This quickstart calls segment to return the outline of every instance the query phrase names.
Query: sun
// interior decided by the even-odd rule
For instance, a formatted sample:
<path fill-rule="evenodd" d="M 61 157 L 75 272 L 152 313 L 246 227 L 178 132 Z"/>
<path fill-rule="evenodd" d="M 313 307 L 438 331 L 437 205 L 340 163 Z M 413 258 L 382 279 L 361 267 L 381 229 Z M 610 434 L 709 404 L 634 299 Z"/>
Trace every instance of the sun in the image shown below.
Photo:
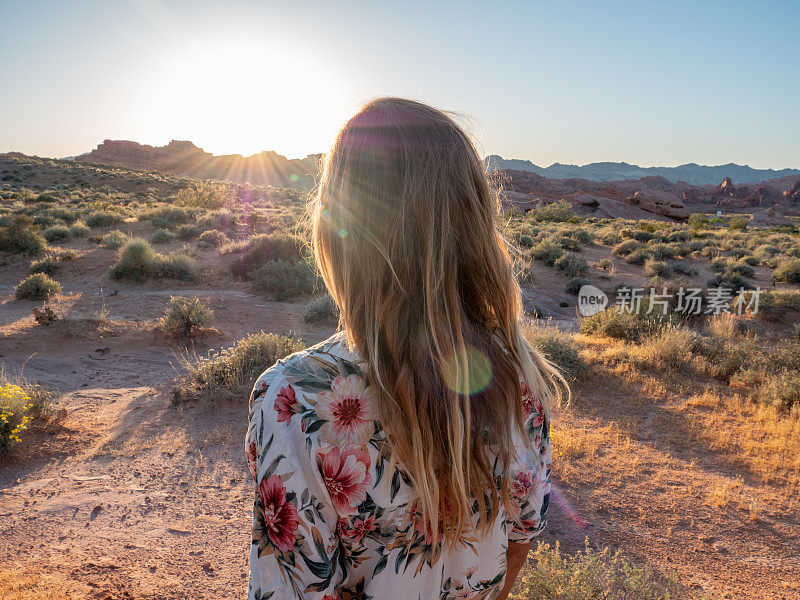
<path fill-rule="evenodd" d="M 272 149 L 291 158 L 324 151 L 333 133 L 348 111 L 341 77 L 337 77 L 306 50 L 279 41 L 224 39 L 225 40 L 196 42 L 176 50 L 164 59 L 158 83 L 148 96 L 146 127 L 149 140 L 189 139 L 213 154 L 237 153 L 247 155 Z"/>

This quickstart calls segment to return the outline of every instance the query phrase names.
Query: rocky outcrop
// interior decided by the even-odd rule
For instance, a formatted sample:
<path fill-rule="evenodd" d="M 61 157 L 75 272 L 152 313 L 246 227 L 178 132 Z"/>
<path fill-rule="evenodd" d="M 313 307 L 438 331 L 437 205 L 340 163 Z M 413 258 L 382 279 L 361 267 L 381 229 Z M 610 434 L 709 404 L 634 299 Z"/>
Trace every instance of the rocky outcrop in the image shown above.
<path fill-rule="evenodd" d="M 782 194 L 784 198 L 792 202 L 800 202 L 800 179 L 798 179 L 789 189 L 785 190 Z"/>
<path fill-rule="evenodd" d="M 784 215 L 779 214 L 774 207 L 770 207 L 770 208 L 755 212 L 747 225 L 751 227 L 765 227 L 788 226 L 792 226 L 793 224 L 792 220 Z"/>
<path fill-rule="evenodd" d="M 680 198 L 676 195 L 662 190 L 652 189 L 639 190 L 631 197 L 627 199 L 627 201 L 649 212 L 665 216 L 672 219 L 680 220 L 688 218 L 690 213 Z"/>
<path fill-rule="evenodd" d="M 310 155 L 304 159 L 289 159 L 271 151 L 265 151 L 251 156 L 231 155 L 216 156 L 206 152 L 191 142 L 174 140 L 164 146 L 151 146 L 123 140 L 106 140 L 93 151 L 74 158 L 79 163 L 100 164 L 137 169 L 163 171 L 192 177 L 226 179 L 231 181 L 287 187 L 311 187 L 318 169 L 317 164 L 318 155 Z"/>

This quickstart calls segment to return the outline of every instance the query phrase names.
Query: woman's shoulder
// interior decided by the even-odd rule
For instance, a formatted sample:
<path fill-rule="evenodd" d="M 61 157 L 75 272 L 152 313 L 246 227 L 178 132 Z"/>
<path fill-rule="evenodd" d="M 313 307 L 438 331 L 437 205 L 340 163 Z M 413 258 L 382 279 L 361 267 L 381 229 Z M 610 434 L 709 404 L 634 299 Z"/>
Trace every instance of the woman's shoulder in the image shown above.
<path fill-rule="evenodd" d="M 372 392 L 365 380 L 360 357 L 357 352 L 349 347 L 344 332 L 338 332 L 326 340 L 279 360 L 257 378 L 250 396 L 250 420 L 273 426 L 286 425 L 288 433 L 299 425 L 299 431 L 308 436 L 324 428 L 325 437 L 336 438 L 331 422 L 336 420 L 334 416 L 339 402 L 354 402 L 365 409 L 361 416 L 366 420 L 373 416 Z"/>

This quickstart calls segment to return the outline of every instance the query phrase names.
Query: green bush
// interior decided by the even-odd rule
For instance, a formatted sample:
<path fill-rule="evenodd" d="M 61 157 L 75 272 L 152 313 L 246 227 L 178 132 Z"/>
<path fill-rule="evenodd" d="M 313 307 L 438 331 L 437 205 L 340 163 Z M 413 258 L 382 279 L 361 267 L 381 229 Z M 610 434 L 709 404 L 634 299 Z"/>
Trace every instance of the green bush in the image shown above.
<path fill-rule="evenodd" d="M 779 281 L 796 284 L 800 282 L 800 259 L 794 258 L 781 263 L 774 271 L 774 276 L 777 281 Z"/>
<path fill-rule="evenodd" d="M 231 270 L 236 277 L 246 280 L 251 272 L 268 261 L 280 259 L 286 261 L 294 260 L 302 258 L 302 241 L 295 236 L 279 233 L 257 235 L 251 238 L 243 255 L 237 258 L 231 266 Z"/>
<path fill-rule="evenodd" d="M 564 250 L 558 245 L 551 240 L 547 239 L 540 242 L 531 249 L 531 257 L 537 260 L 542 260 L 544 264 L 550 267 L 553 267 L 558 259 L 564 254 Z"/>
<path fill-rule="evenodd" d="M 187 223 L 192 217 L 190 212 L 183 208 L 171 206 L 164 206 L 149 213 L 144 213 L 141 218 L 149 218 L 154 228 L 159 229 L 172 229 L 176 224 Z"/>
<path fill-rule="evenodd" d="M 575 277 L 569 280 L 565 288 L 566 292 L 572 294 L 577 295 L 582 287 L 591 283 L 588 279 L 580 277 Z"/>
<path fill-rule="evenodd" d="M 728 228 L 732 230 L 737 230 L 742 231 L 746 230 L 748 224 L 750 220 L 750 217 L 746 215 L 736 215 L 731 217 L 728 222 Z"/>
<path fill-rule="evenodd" d="M 567 201 L 563 199 L 550 204 L 537 206 L 533 212 L 535 221 L 560 222 L 578 222 L 578 217 L 572 205 Z"/>
<path fill-rule="evenodd" d="M 47 242 L 54 242 L 67 241 L 73 237 L 69 227 L 61 225 L 57 225 L 48 228 L 44 230 L 43 235 Z"/>
<path fill-rule="evenodd" d="M 523 568 L 508 600 L 538 599 L 557 600 L 584 600 L 588 599 L 617 600 L 672 600 L 684 597 L 684 593 L 676 575 L 664 576 L 648 565 L 639 565 L 624 557 L 619 550 L 614 552 L 607 548 L 598 552 L 590 547 L 587 538 L 585 550 L 572 556 L 562 553 L 558 543 L 554 547 L 540 542 L 535 550 L 529 554 L 530 563 Z"/>
<path fill-rule="evenodd" d="M 34 274 L 39 273 L 43 273 L 47 275 L 52 275 L 57 271 L 59 264 L 55 256 L 49 255 L 38 260 L 32 261 L 29 269 L 29 273 Z"/>
<path fill-rule="evenodd" d="M 201 390 L 225 389 L 232 390 L 245 386 L 250 387 L 259 375 L 278 360 L 305 348 L 302 340 L 291 335 L 288 336 L 261 332 L 257 334 L 251 334 L 240 340 L 233 346 L 223 350 L 210 352 L 208 356 L 189 366 L 193 383 Z"/>
<path fill-rule="evenodd" d="M 155 252 L 152 247 L 147 241 L 140 238 L 136 238 L 127 242 L 119 251 L 118 260 L 112 267 L 110 275 L 113 279 L 130 279 L 137 282 L 141 282 L 148 278 L 170 278 L 193 282 L 196 276 L 195 261 L 184 250 L 165 255 Z"/>
<path fill-rule="evenodd" d="M 668 263 L 664 261 L 656 260 L 654 257 L 646 260 L 645 265 L 644 263 L 645 274 L 651 277 L 657 276 L 659 277 L 668 278 L 672 276 L 672 269 Z"/>
<path fill-rule="evenodd" d="M 623 257 L 628 255 L 642 248 L 642 244 L 634 240 L 630 239 L 616 245 L 612 250 L 612 255 Z"/>
<path fill-rule="evenodd" d="M 15 288 L 15 297 L 18 299 L 45 300 L 62 291 L 62 285 L 44 273 L 35 273 L 22 280 Z"/>
<path fill-rule="evenodd" d="M 163 331 L 168 335 L 175 337 L 190 338 L 197 334 L 202 328 L 206 326 L 213 317 L 213 311 L 196 297 L 189 298 L 172 296 L 164 315 L 159 322 Z"/>
<path fill-rule="evenodd" d="M 117 213 L 109 211 L 98 210 L 90 213 L 86 216 L 84 220 L 87 226 L 92 227 L 104 227 L 116 225 L 124 221 L 124 217 Z"/>
<path fill-rule="evenodd" d="M 221 231 L 214 229 L 205 231 L 199 236 L 197 242 L 198 248 L 202 248 L 205 249 L 218 247 L 230 242 L 230 239 Z"/>
<path fill-rule="evenodd" d="M 102 236 L 101 243 L 107 248 L 115 250 L 120 248 L 130 241 L 131 238 L 119 230 L 115 230 Z"/>
<path fill-rule="evenodd" d="M 196 225 L 188 224 L 179 227 L 177 231 L 177 235 L 180 239 L 187 240 L 194 239 L 200 233 L 200 229 Z"/>
<path fill-rule="evenodd" d="M 644 247 L 642 247 L 628 254 L 625 258 L 626 262 L 630 264 L 643 265 L 651 255 L 648 249 Z"/>
<path fill-rule="evenodd" d="M 561 257 L 555 262 L 554 266 L 556 269 L 565 271 L 567 276 L 571 278 L 577 277 L 585 273 L 588 269 L 588 263 L 583 257 L 578 254 L 570 252 Z"/>
<path fill-rule="evenodd" d="M 314 291 L 317 281 L 316 273 L 307 262 L 300 260 L 287 260 L 280 259 L 267 261 L 261 266 L 254 270 L 250 274 L 254 289 L 275 293 L 278 300 L 284 300 L 296 295 L 310 293 Z"/>
<path fill-rule="evenodd" d="M 161 244 L 168 243 L 172 241 L 174 237 L 170 232 L 163 228 L 156 230 L 152 235 L 150 239 L 150 244 Z"/>
<path fill-rule="evenodd" d="M 35 256 L 41 254 L 47 246 L 46 241 L 30 218 L 25 215 L 19 214 L 13 216 L 11 224 L 6 227 L 0 228 L 0 250 L 19 253 L 31 256 Z"/>
<path fill-rule="evenodd" d="M 338 318 L 338 310 L 333 300 L 330 295 L 326 294 L 312 299 L 306 307 L 303 314 L 303 320 L 306 322 L 321 322 L 326 320 Z"/>
<path fill-rule="evenodd" d="M 85 223 L 79 221 L 73 224 L 70 228 L 71 235 L 76 238 L 82 238 L 86 237 L 90 234 L 91 230 Z"/>
<path fill-rule="evenodd" d="M 556 365 L 561 373 L 567 378 L 574 379 L 586 370 L 586 365 L 580 354 L 580 349 L 573 335 L 560 329 L 554 325 L 529 324 L 524 331 L 525 338 L 550 361 Z"/>
<path fill-rule="evenodd" d="M 629 341 L 639 341 L 642 331 L 638 317 L 634 314 L 613 309 L 609 309 L 586 318 L 581 324 L 580 329 L 581 333 L 589 335 L 595 335 Z"/>

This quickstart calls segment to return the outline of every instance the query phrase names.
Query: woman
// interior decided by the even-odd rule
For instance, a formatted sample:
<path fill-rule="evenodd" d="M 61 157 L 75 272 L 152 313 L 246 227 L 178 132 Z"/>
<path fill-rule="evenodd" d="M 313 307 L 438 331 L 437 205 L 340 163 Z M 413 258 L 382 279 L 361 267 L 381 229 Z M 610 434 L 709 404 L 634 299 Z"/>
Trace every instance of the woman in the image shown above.
<path fill-rule="evenodd" d="M 561 376 L 525 342 L 520 330 L 520 293 L 506 245 L 496 228 L 499 205 L 485 178 L 482 162 L 468 137 L 446 113 L 405 99 L 385 98 L 370 102 L 344 126 L 327 158 L 313 209 L 313 245 L 316 263 L 340 312 L 340 332 L 318 345 L 285 358 L 262 374 L 254 386 L 246 450 L 256 487 L 249 598 L 281 600 L 506 598 L 534 538 L 544 528 L 550 481 L 549 405 Z"/>

